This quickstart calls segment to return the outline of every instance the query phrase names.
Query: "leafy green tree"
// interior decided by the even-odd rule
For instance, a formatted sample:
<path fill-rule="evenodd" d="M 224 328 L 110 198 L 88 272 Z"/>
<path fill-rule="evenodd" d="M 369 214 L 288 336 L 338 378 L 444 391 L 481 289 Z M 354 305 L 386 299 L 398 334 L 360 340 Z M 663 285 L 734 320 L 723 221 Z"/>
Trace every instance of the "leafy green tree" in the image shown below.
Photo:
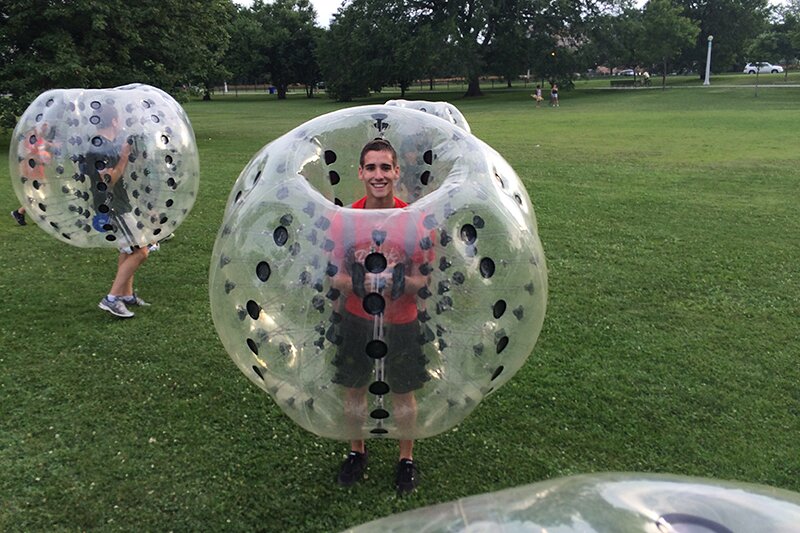
<path fill-rule="evenodd" d="M 399 85 L 402 97 L 415 80 L 423 77 L 430 72 L 433 66 L 441 40 L 428 21 L 415 16 L 403 0 L 355 0 L 337 13 L 320 49 L 319 59 L 329 94 L 341 100 L 348 100 L 371 90 L 380 91 L 385 85 Z"/>
<path fill-rule="evenodd" d="M 241 38 L 237 38 L 235 53 L 241 53 L 243 59 L 237 66 L 241 72 L 257 79 L 267 76 L 276 89 L 279 99 L 286 99 L 289 85 L 295 83 L 305 83 L 307 87 L 307 94 L 312 95 L 314 86 L 319 79 L 319 73 L 316 68 L 315 51 L 318 34 L 315 25 L 316 14 L 309 0 L 277 0 L 272 3 L 256 0 L 251 9 L 240 12 L 237 28 L 241 28 L 245 33 Z"/>
<path fill-rule="evenodd" d="M 3 125 L 14 125 L 17 116 L 37 94 L 49 89 L 60 87 L 108 87 L 134 82 L 147 83 L 171 92 L 183 85 L 202 84 L 208 90 L 213 82 L 224 73 L 220 60 L 229 40 L 228 24 L 233 8 L 230 0 L 142 0 L 133 5 L 121 0 L 72 0 L 68 2 L 53 0 L 5 0 L 0 6 L 0 45 L 3 51 L 0 66 L 0 93 L 11 95 L 3 101 Z"/>
<path fill-rule="evenodd" d="M 696 22 L 682 15 L 682 9 L 670 0 L 650 0 L 644 8 L 642 15 L 643 41 L 642 39 L 643 56 L 650 62 L 660 62 L 662 66 L 662 88 L 666 86 L 667 62 L 679 55 L 681 51 L 692 46 L 700 29 Z"/>
<path fill-rule="evenodd" d="M 733 69 L 742 60 L 748 40 L 754 37 L 766 29 L 769 13 L 768 0 L 675 0 L 684 10 L 683 14 L 697 23 L 700 29 L 695 40 L 695 44 L 682 55 L 679 62 L 686 67 L 697 68 L 698 72 L 704 72 L 707 52 L 707 37 L 713 35 L 713 59 L 711 67 L 713 72 L 721 72 Z"/>
<path fill-rule="evenodd" d="M 519 39 L 537 42 L 552 42 L 553 46 L 545 48 L 533 48 L 531 53 L 538 56 L 538 64 L 547 69 L 549 78 L 570 79 L 574 66 L 574 51 L 583 38 L 586 20 L 604 2 L 593 0 L 554 1 L 544 0 L 416 0 L 409 3 L 432 12 L 442 11 L 451 19 L 454 30 L 451 39 L 460 59 L 468 81 L 467 97 L 481 95 L 479 84 L 480 75 L 492 70 L 491 60 L 513 53 L 515 47 L 526 46 L 513 41 Z"/>
<path fill-rule="evenodd" d="M 630 6 L 625 6 L 617 13 L 603 13 L 594 19 L 590 32 L 598 58 L 598 63 L 606 63 L 611 67 L 619 66 L 636 67 L 643 59 L 643 50 L 647 38 L 644 27 L 642 11 Z"/>
<path fill-rule="evenodd" d="M 797 49 L 793 46 L 790 34 L 773 29 L 757 36 L 751 41 L 746 50 L 746 59 L 753 61 L 767 61 L 771 63 L 780 62 L 784 64 L 785 68 L 785 79 L 788 79 L 788 64 L 793 60 Z"/>

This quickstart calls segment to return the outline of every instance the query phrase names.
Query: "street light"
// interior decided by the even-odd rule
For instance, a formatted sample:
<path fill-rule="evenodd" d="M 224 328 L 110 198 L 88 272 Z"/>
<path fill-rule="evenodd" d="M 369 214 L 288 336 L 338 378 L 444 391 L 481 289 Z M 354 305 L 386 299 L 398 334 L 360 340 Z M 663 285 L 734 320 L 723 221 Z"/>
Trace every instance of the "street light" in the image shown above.
<path fill-rule="evenodd" d="M 709 35 L 707 40 L 708 42 L 707 57 L 705 75 L 705 80 L 703 85 L 710 85 L 710 74 L 711 54 L 713 35 Z"/>

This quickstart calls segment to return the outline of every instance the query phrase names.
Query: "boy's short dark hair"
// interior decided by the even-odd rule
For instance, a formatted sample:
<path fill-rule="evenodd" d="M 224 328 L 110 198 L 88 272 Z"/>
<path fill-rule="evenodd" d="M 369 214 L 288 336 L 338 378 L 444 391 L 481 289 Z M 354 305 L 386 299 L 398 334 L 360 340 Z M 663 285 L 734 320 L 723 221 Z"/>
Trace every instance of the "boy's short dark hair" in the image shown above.
<path fill-rule="evenodd" d="M 364 146 L 360 155 L 359 166 L 363 166 L 366 153 L 372 151 L 386 151 L 391 153 L 393 165 L 396 166 L 398 160 L 396 151 L 388 140 L 381 138 L 375 138 Z"/>

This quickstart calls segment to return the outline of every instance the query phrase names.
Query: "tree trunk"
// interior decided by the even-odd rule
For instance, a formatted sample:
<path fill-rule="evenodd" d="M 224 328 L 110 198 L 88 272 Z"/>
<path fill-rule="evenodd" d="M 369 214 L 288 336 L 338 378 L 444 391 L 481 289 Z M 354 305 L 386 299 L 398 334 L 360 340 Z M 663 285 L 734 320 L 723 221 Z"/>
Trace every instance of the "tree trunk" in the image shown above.
<path fill-rule="evenodd" d="M 431 76 L 429 78 L 429 87 L 430 91 L 433 91 L 434 89 L 434 78 L 435 77 Z"/>
<path fill-rule="evenodd" d="M 479 80 L 479 75 L 475 75 L 469 77 L 467 92 L 465 93 L 465 97 L 482 96 L 482 93 L 480 89 Z"/>
<path fill-rule="evenodd" d="M 276 84 L 278 99 L 283 100 L 287 98 L 287 85 L 285 84 Z"/>
<path fill-rule="evenodd" d="M 665 90 L 666 84 L 667 63 L 666 59 L 663 60 L 662 79 L 662 90 Z"/>

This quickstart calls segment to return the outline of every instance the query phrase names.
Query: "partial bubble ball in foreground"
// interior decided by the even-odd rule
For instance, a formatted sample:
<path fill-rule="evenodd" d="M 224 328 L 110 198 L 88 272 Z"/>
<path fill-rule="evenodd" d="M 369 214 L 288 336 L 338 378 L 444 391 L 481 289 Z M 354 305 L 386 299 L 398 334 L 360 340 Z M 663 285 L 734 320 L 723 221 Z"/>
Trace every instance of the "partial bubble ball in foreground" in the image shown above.
<path fill-rule="evenodd" d="M 147 85 L 134 84 L 111 89 L 56 89 L 40 94 L 22 115 L 13 133 L 10 149 L 10 172 L 15 193 L 31 219 L 41 228 L 58 239 L 79 247 L 116 247 L 122 241 L 132 245 L 144 246 L 170 235 L 184 219 L 194 204 L 199 186 L 199 167 L 197 146 L 189 119 L 179 104 L 165 92 Z M 123 153 L 129 152 L 128 163 L 118 182 L 109 173 Z M 115 135 L 107 134 L 112 123 Z"/>
<path fill-rule="evenodd" d="M 663 474 L 619 473 L 602 473 L 566 477 L 469 497 L 450 502 L 393 515 L 350 529 L 347 533 L 495 533 L 597 533 L 616 532 L 639 533 L 720 533 L 751 532 L 796 533 L 800 522 L 800 494 L 763 485 Z"/>
<path fill-rule="evenodd" d="M 321 436 L 344 440 L 377 437 L 413 439 L 435 435 L 458 424 L 489 394 L 513 377 L 531 353 L 544 321 L 547 291 L 545 260 L 529 195 L 513 170 L 496 152 L 463 129 L 434 116 L 398 106 L 379 105 L 350 108 L 315 118 L 267 145 L 247 164 L 233 187 L 211 259 L 210 293 L 213 322 L 228 353 L 247 377 L 270 394 L 283 411 L 304 428 Z M 351 253 L 353 236 L 372 241 L 375 252 L 356 258 L 345 267 L 360 275 L 363 309 L 370 314 L 372 336 L 358 341 L 374 370 L 363 387 L 366 403 L 355 418 L 347 398 L 354 385 L 343 386 L 333 363 L 343 342 L 342 315 L 343 296 L 331 283 L 342 267 L 341 259 Z M 428 276 L 429 283 L 414 295 L 417 325 L 398 342 L 420 347 L 427 362 L 423 374 L 414 377 L 425 384 L 412 392 L 417 406 L 412 413 L 400 400 L 407 388 L 392 367 L 385 339 L 402 330 L 383 319 L 398 296 L 381 288 L 381 278 L 409 268 Z M 357 178 L 359 152 L 365 143 L 377 137 L 388 139 L 397 150 L 401 174 L 395 192 L 411 205 L 402 209 L 361 210 L 345 207 L 364 195 L 364 187 Z M 387 243 L 401 243 L 389 253 Z M 406 265 L 401 256 L 415 258 Z"/>

